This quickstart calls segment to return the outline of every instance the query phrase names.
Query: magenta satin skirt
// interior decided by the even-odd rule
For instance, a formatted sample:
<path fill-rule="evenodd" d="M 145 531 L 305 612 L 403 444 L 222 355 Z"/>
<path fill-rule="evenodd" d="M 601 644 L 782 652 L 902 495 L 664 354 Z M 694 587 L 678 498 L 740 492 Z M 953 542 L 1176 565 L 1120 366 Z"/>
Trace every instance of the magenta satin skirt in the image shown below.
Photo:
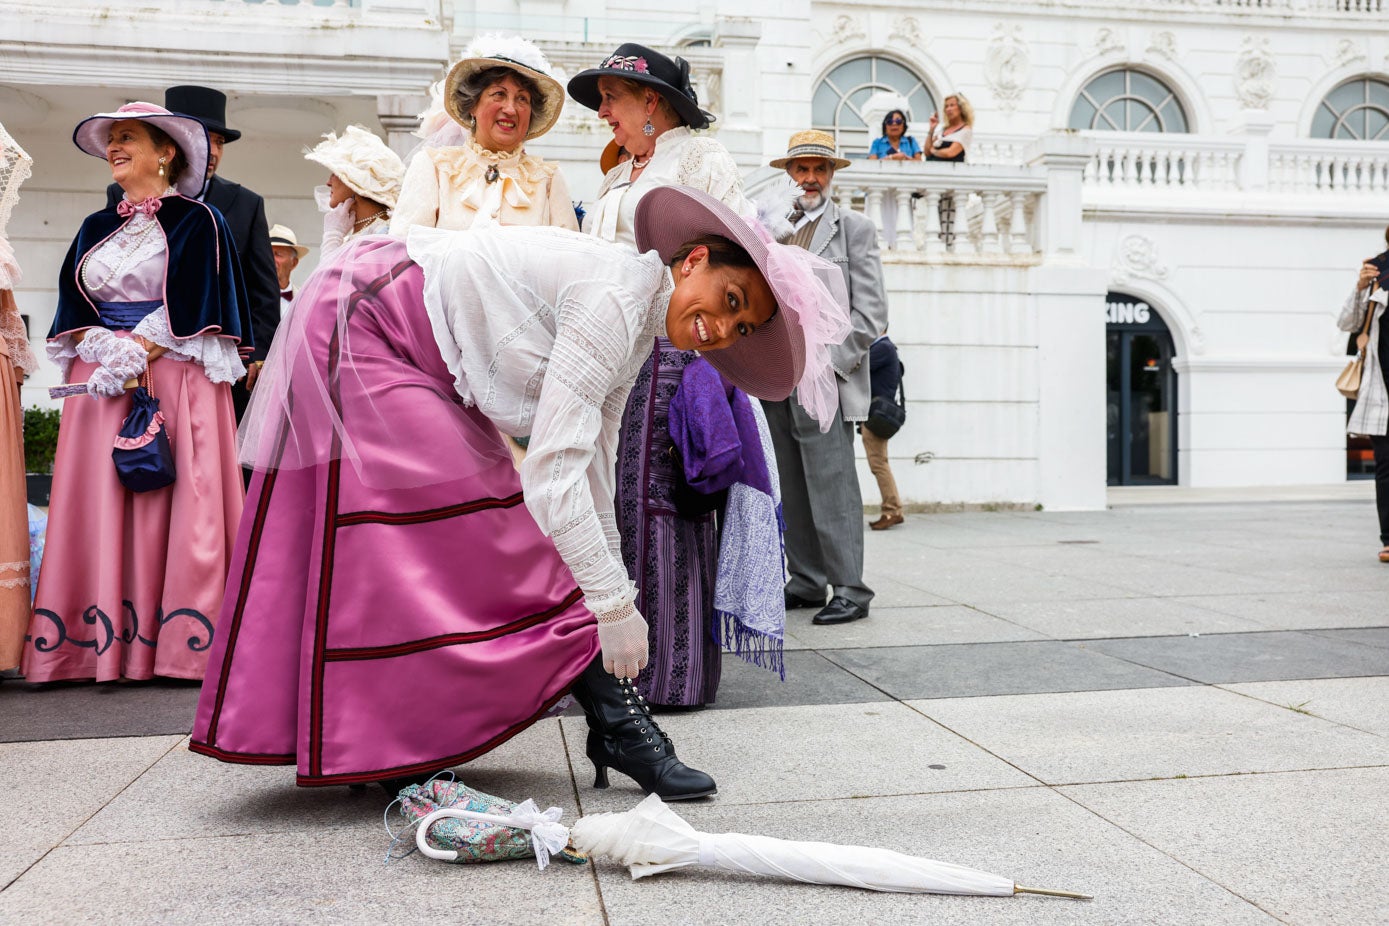
<path fill-rule="evenodd" d="M 460 459 L 457 441 L 441 453 L 436 435 L 472 428 L 475 443 L 500 448 L 501 437 L 486 418 L 457 399 L 452 379 L 435 345 L 421 296 L 423 277 L 399 243 L 383 244 L 326 273 L 349 276 L 359 297 L 343 308 L 335 295 L 297 304 L 318 381 L 331 382 L 343 427 L 351 436 L 356 458 L 256 471 L 238 533 L 222 611 L 192 735 L 192 751 L 230 762 L 297 765 L 300 786 L 355 783 L 429 772 L 468 761 L 496 747 L 548 713 L 598 652 L 596 626 L 567 567 L 524 507 L 518 478 L 504 449 L 484 458 Z M 346 313 L 350 358 L 334 335 L 340 310 Z M 322 421 L 294 421 L 306 433 L 322 428 Z M 302 402 L 304 416 L 324 414 L 313 402 Z M 390 421 L 389 440 L 370 425 Z M 308 387 L 296 373 L 288 388 Z M 349 363 L 355 375 L 333 379 Z"/>
<path fill-rule="evenodd" d="M 21 668 L 29 681 L 147 679 L 156 676 L 201 680 L 218 627 L 222 594 L 245 494 L 236 460 L 236 432 L 230 386 L 210 382 L 199 364 L 160 358 L 149 368 L 175 460 L 176 482 L 160 490 L 132 494 L 118 480 L 111 455 L 114 440 L 131 405 L 129 397 L 65 399 L 55 460 L 46 547 Z M 77 358 L 68 376 L 71 382 L 85 382 L 95 365 Z"/>

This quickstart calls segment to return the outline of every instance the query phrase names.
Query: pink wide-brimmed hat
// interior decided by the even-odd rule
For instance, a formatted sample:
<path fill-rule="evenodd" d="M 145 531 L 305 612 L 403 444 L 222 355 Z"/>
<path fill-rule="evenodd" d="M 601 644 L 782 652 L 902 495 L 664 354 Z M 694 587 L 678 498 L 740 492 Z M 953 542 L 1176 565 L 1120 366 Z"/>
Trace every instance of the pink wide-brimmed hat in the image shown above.
<path fill-rule="evenodd" d="M 205 183 L 209 153 L 209 142 L 207 130 L 201 121 L 191 116 L 173 113 L 163 107 L 151 103 L 138 101 L 124 105 L 114 112 L 96 114 L 81 121 L 74 130 L 73 141 L 85 153 L 105 160 L 108 134 L 112 123 L 124 120 L 138 120 L 155 125 L 171 137 L 188 162 L 188 167 L 174 186 L 184 196 L 195 197 L 200 193 Z"/>
<path fill-rule="evenodd" d="M 777 243 L 757 221 L 744 219 L 716 199 L 698 191 L 681 187 L 660 187 L 645 194 L 639 202 L 635 214 L 635 236 L 639 251 L 655 250 L 667 264 L 683 245 L 703 235 L 720 235 L 746 249 L 772 290 L 778 309 L 770 320 L 728 347 L 703 354 L 730 383 L 759 398 L 774 401 L 788 398 L 794 390 L 802 406 L 827 430 L 838 407 L 838 391 L 829 350 L 842 342 L 850 331 L 847 290 L 839 267 L 801 248 Z"/>

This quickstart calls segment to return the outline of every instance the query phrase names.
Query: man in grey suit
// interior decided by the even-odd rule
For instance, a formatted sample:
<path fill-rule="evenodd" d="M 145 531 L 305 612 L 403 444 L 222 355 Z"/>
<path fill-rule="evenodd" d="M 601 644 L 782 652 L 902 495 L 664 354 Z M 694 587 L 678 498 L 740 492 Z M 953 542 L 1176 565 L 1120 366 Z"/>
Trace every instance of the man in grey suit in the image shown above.
<path fill-rule="evenodd" d="M 784 168 L 801 191 L 788 218 L 792 229 L 787 243 L 802 247 L 840 266 L 849 295 L 852 332 L 830 353 L 839 388 L 840 417 L 825 434 L 793 397 L 781 402 L 763 402 L 777 458 L 786 528 L 785 544 L 790 578 L 785 590 L 786 609 L 817 607 L 814 624 L 838 624 L 865 618 L 874 593 L 863 583 L 863 509 L 855 462 L 854 424 L 867 418 L 870 401 L 868 352 L 873 341 L 887 325 L 887 306 L 875 226 L 864 214 L 841 210 L 829 195 L 834 171 L 851 163 L 836 156 L 834 137 L 827 132 L 809 131 L 792 135 L 786 157 L 771 161 L 772 168 Z M 827 587 L 832 595 L 826 605 Z"/>

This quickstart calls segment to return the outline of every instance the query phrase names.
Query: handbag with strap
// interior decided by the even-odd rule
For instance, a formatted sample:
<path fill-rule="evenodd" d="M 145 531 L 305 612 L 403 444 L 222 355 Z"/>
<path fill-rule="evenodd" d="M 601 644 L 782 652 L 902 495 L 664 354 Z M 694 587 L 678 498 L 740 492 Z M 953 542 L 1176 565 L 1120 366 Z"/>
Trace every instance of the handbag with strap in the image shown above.
<path fill-rule="evenodd" d="M 132 393 L 131 410 L 123 422 L 114 444 L 112 455 L 118 478 L 124 487 L 133 492 L 145 492 L 163 488 L 175 482 L 174 458 L 165 426 L 165 417 L 159 409 L 158 399 L 152 394 L 152 378 L 148 366 L 141 377 L 141 383 Z"/>
<path fill-rule="evenodd" d="M 1356 339 L 1357 353 L 1354 359 L 1349 362 L 1336 380 L 1336 389 L 1348 399 L 1356 399 L 1362 384 L 1364 363 L 1371 325 L 1375 314 L 1375 304 L 1367 301 L 1365 322 L 1361 331 Z"/>
<path fill-rule="evenodd" d="M 902 376 L 899 380 L 896 400 L 883 396 L 876 396 L 871 399 L 868 417 L 862 424 L 880 439 L 888 440 L 898 432 L 904 423 L 906 415 L 904 385 Z"/>

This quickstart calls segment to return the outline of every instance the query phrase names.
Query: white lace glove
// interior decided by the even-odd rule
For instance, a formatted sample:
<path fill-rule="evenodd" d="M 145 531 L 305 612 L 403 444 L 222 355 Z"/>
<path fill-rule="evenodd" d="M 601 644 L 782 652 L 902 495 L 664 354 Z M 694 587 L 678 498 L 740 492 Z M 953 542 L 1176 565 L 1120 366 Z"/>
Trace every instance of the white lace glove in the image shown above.
<path fill-rule="evenodd" d="M 88 378 L 88 393 L 93 396 L 118 396 L 124 392 L 124 382 L 145 372 L 147 364 L 147 350 L 134 338 L 117 338 L 109 330 L 102 328 L 92 328 L 77 346 L 77 355 L 86 361 L 100 365 Z"/>
<path fill-rule="evenodd" d="M 354 221 L 352 210 L 354 199 L 350 197 L 342 203 L 324 212 L 322 241 L 320 247 L 321 258 L 333 253 L 341 247 L 352 230 Z"/>
<path fill-rule="evenodd" d="M 118 397 L 125 394 L 125 384 L 128 378 L 112 373 L 108 368 L 100 366 L 93 370 L 87 380 L 86 387 L 88 394 L 94 398 L 105 397 Z"/>
<path fill-rule="evenodd" d="M 635 678 L 648 663 L 648 625 L 632 603 L 598 616 L 598 632 L 605 670 L 619 678 Z"/>

